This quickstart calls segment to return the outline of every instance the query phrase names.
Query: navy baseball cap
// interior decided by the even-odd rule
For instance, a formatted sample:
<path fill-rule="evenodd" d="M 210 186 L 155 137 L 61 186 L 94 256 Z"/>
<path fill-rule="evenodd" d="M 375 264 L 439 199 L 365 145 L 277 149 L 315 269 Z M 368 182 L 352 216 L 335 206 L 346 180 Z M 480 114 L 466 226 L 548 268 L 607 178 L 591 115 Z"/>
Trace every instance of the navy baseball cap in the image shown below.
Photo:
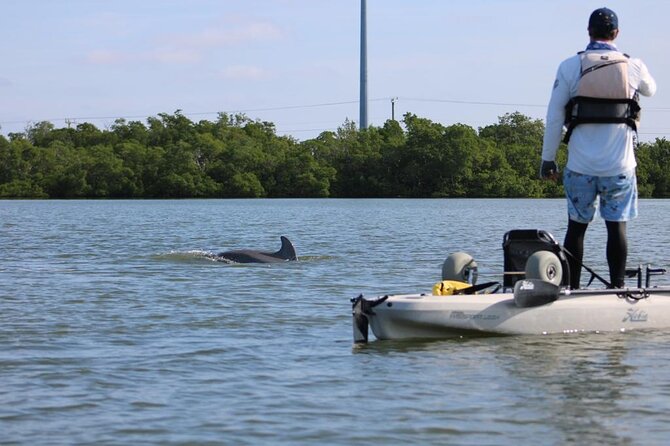
<path fill-rule="evenodd" d="M 589 29 L 599 30 L 606 31 L 612 31 L 618 28 L 618 18 L 614 11 L 607 8 L 599 8 L 592 13 L 589 19 Z"/>

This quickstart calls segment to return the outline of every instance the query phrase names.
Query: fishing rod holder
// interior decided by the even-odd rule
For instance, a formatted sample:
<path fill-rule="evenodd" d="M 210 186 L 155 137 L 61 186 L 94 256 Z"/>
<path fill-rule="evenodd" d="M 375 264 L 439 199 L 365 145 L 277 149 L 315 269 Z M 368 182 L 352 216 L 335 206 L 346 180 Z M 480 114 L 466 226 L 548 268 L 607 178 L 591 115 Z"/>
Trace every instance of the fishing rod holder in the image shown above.
<path fill-rule="evenodd" d="M 646 265 L 645 274 L 645 288 L 649 288 L 651 280 L 651 276 L 659 275 L 663 275 L 666 273 L 666 269 L 662 268 L 651 268 L 651 265 Z M 632 269 L 626 269 L 626 278 L 633 278 L 637 277 L 637 288 L 642 288 L 642 274 L 643 268 L 641 264 L 636 268 Z"/>

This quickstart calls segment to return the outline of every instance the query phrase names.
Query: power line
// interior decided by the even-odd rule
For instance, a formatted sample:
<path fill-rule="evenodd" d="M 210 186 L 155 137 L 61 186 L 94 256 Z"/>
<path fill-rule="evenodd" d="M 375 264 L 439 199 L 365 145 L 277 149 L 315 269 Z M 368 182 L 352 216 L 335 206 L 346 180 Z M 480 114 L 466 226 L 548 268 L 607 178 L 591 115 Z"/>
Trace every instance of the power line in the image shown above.
<path fill-rule="evenodd" d="M 356 104 L 360 102 L 357 100 L 350 100 L 348 101 L 328 102 L 312 104 L 302 104 L 268 107 L 264 107 L 241 109 L 232 109 L 225 111 L 215 111 L 184 113 L 184 116 L 192 116 L 215 115 L 222 113 L 230 114 L 275 111 L 329 107 Z M 378 98 L 369 99 L 370 102 L 386 101 L 395 99 L 410 102 L 445 103 L 468 105 L 501 106 L 510 107 L 522 107 L 545 108 L 547 104 L 478 101 L 435 98 L 395 97 Z M 144 119 L 154 115 L 122 115 L 110 116 L 88 116 L 14 120 L 0 121 L 0 125 L 25 124 L 44 121 L 53 122 L 59 122 L 97 120 L 136 119 Z M 670 111 L 670 107 L 644 107 L 644 111 L 659 112 L 666 112 Z"/>
<path fill-rule="evenodd" d="M 454 100 L 450 99 L 438 99 L 416 98 L 412 98 L 400 97 L 401 100 L 406 101 L 426 102 L 441 103 L 468 104 L 466 105 L 481 105 L 504 106 L 512 106 L 535 107 L 546 107 L 547 105 L 534 104 L 512 103 L 489 102 L 477 101 Z"/>
<path fill-rule="evenodd" d="M 191 116 L 214 115 L 221 113 L 231 114 L 234 113 L 244 113 L 270 111 L 276 111 L 296 109 L 303 109 L 335 106 L 357 104 L 359 100 L 350 100 L 352 101 L 329 102 L 325 103 L 309 104 L 291 105 L 270 107 L 242 109 L 233 109 L 222 111 L 192 112 L 188 113 L 182 113 L 186 116 Z M 120 115 L 115 116 L 91 116 L 69 117 L 32 119 L 1 121 L 0 125 L 18 124 L 34 122 L 48 121 L 89 120 L 122 119 L 136 119 L 145 118 L 156 115 Z M 369 101 L 385 101 L 389 98 L 376 98 Z"/>

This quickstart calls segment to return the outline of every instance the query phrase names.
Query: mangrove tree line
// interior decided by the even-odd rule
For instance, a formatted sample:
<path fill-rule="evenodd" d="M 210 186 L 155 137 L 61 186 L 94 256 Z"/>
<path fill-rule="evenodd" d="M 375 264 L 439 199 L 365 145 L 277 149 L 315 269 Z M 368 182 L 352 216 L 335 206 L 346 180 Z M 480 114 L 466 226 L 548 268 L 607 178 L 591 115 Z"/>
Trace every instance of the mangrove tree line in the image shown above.
<path fill-rule="evenodd" d="M 518 113 L 506 114 L 495 124 L 477 129 L 461 124 L 447 126 L 407 113 L 401 123 L 389 119 L 383 126 L 359 130 L 348 120 L 336 131 L 324 131 L 316 138 L 302 141 L 286 136 L 278 136 L 272 123 L 253 120 L 243 115 L 220 114 L 216 120 L 194 122 L 177 111 L 146 119 L 146 123 L 119 119 L 108 129 L 100 129 L 89 123 L 82 123 L 70 128 L 58 128 L 46 121 L 29 126 L 24 132 L 0 136 L 0 198 L 207 198 L 304 197 L 562 197 L 561 184 L 538 180 L 544 123 Z M 670 145 L 665 138 L 642 144 L 637 149 L 640 195 L 644 197 L 670 197 Z M 559 152 L 559 165 L 565 165 L 566 151 L 564 146 Z"/>

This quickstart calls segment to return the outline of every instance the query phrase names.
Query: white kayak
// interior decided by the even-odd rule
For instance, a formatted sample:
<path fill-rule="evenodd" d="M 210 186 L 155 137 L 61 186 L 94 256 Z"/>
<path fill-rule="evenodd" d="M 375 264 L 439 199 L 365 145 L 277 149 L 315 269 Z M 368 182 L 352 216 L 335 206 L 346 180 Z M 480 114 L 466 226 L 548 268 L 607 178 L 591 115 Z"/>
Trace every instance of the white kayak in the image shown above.
<path fill-rule="evenodd" d="M 532 280 L 524 280 L 516 287 L 517 301 L 513 292 L 469 295 L 458 294 L 446 296 L 427 294 L 389 295 L 369 300 L 361 296 L 353 300 L 354 328 L 354 341 L 366 343 L 368 324 L 377 339 L 442 338 L 456 337 L 468 334 L 534 335 L 586 332 L 624 331 L 638 329 L 670 329 L 670 287 L 634 288 L 611 290 L 565 290 L 544 292 L 530 297 L 539 300 L 536 305 L 521 307 L 518 301 L 523 292 L 519 290 L 524 284 L 541 288 L 545 285 Z"/>
<path fill-rule="evenodd" d="M 369 327 L 378 339 L 446 338 L 472 334 L 525 335 L 622 331 L 637 329 L 670 329 L 670 287 L 651 287 L 650 282 L 652 276 L 664 274 L 666 270 L 647 267 L 644 275 L 641 266 L 634 270 L 626 271 L 628 278 L 637 277 L 637 286 L 632 288 L 612 288 L 609 282 L 578 261 L 580 265 L 606 286 L 602 289 L 570 290 L 570 269 L 567 252 L 546 230 L 511 230 L 503 237 L 504 267 L 502 283 L 494 282 L 476 285 L 477 265 L 472 257 L 462 252 L 451 254 L 443 263 L 442 280 L 435 285 L 431 294 L 386 295 L 369 299 L 362 296 L 352 299 L 354 342 L 367 342 Z M 492 285 L 498 286 L 491 292 L 486 291 Z"/>

